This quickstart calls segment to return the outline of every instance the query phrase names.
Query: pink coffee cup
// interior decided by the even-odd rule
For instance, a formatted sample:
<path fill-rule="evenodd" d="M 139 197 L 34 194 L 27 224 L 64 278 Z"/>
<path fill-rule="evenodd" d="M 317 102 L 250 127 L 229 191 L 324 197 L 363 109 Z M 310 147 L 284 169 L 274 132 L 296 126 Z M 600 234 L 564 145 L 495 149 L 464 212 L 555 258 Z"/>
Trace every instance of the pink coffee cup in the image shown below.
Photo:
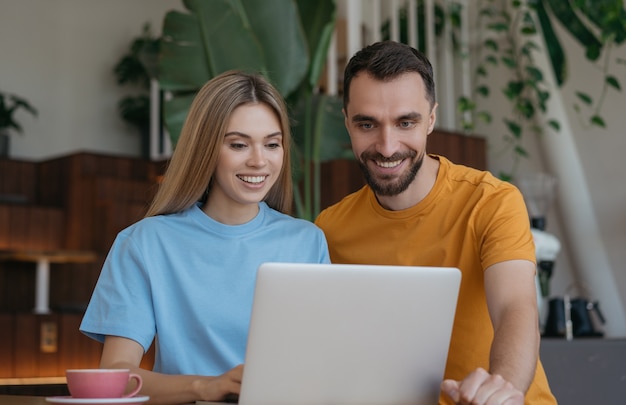
<path fill-rule="evenodd" d="M 137 394 L 140 390 L 142 386 L 142 379 L 138 374 L 132 373 L 127 369 L 68 369 L 66 372 L 67 385 L 70 393 L 73 398 L 122 398 L 131 397 Z M 128 383 L 134 379 L 136 382 L 136 387 L 129 394 L 124 394 Z"/>

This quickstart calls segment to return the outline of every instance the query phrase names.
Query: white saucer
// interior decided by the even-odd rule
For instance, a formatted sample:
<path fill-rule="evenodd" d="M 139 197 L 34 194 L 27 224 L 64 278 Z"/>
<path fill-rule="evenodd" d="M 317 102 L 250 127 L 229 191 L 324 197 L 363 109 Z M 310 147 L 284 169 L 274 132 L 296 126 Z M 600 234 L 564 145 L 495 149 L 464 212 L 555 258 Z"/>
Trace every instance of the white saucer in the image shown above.
<path fill-rule="evenodd" d="M 137 396 L 125 398 L 74 398 L 70 396 L 58 396 L 56 397 L 47 397 L 46 401 L 50 403 L 61 404 L 84 405 L 100 404 L 101 405 L 118 405 L 141 404 L 145 403 L 150 398 L 147 396 Z"/>

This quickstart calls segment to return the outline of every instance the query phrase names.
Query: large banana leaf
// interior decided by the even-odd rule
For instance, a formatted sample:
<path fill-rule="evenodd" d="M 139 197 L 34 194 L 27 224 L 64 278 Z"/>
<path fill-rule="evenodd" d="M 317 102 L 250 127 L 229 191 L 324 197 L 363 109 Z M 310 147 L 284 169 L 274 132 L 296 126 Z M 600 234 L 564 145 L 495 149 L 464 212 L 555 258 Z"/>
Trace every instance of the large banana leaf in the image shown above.
<path fill-rule="evenodd" d="M 320 183 L 321 179 L 321 163 L 339 158 L 348 159 L 353 158 L 349 136 L 344 124 L 344 117 L 341 111 L 342 101 L 339 97 L 320 94 L 311 95 L 300 100 L 294 111 L 294 118 L 295 124 L 293 130 L 296 147 L 295 152 L 294 179 L 296 183 L 301 183 L 303 187 L 294 189 L 297 213 L 300 217 L 311 220 L 315 218 L 320 211 L 321 207 Z"/>
<path fill-rule="evenodd" d="M 565 54 L 559 39 L 552 26 L 551 20 L 542 1 L 538 1 L 536 9 L 544 40 L 551 64 L 556 80 L 558 86 L 562 86 L 567 77 L 567 73 Z"/>
<path fill-rule="evenodd" d="M 306 83 L 309 89 L 315 88 L 318 83 L 326 61 L 329 46 L 335 26 L 336 16 L 335 2 L 331 0 L 315 1 L 317 0 L 298 0 L 298 7 L 300 14 L 300 20 L 303 29 L 306 35 L 310 58 L 310 63 Z"/>
<path fill-rule="evenodd" d="M 578 42 L 586 48 L 587 59 L 595 60 L 599 57 L 602 47 L 602 43 L 579 16 L 577 10 L 580 9 L 568 1 L 558 0 L 547 0 L 545 3 L 551 10 L 555 18 L 562 24 L 565 29 L 569 31 Z"/>
<path fill-rule="evenodd" d="M 165 123 L 175 144 L 185 115 L 190 103 L 189 93 L 194 93 L 209 79 L 227 70 L 238 69 L 264 73 L 285 97 L 296 89 L 308 72 L 309 58 L 306 38 L 300 22 L 297 4 L 292 0 L 184 0 L 188 13 L 173 11 L 167 14 L 164 21 L 162 48 L 159 67 L 159 81 L 162 88 L 171 92 L 172 97 L 164 103 L 164 117 Z M 177 97 L 185 97 L 187 102 L 181 102 Z"/>

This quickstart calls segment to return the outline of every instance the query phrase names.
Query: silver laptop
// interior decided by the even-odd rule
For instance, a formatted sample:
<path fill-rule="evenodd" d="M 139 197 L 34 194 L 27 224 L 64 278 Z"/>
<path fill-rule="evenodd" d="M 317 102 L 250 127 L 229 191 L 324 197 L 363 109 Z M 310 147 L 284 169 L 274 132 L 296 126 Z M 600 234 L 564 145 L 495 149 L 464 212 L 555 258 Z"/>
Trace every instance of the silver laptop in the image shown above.
<path fill-rule="evenodd" d="M 366 265 L 325 264 L 263 263 L 258 271 L 239 405 L 432 405 L 437 403 L 446 362 L 461 276 L 457 268 Z"/>

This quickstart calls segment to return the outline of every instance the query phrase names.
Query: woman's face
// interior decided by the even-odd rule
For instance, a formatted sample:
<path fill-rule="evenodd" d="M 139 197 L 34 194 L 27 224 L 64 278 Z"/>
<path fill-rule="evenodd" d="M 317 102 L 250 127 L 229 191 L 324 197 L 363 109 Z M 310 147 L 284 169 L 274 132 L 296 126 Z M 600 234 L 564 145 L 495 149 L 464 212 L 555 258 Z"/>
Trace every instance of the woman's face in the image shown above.
<path fill-rule="evenodd" d="M 262 201 L 278 179 L 282 168 L 284 152 L 282 141 L 283 136 L 280 121 L 272 109 L 264 103 L 242 105 L 236 108 L 230 118 L 219 156 L 217 166 L 207 204 L 210 211 L 209 215 L 220 221 L 213 213 L 223 213 L 242 214 L 246 217 L 241 220 L 246 221 L 256 215 L 258 202 Z"/>

